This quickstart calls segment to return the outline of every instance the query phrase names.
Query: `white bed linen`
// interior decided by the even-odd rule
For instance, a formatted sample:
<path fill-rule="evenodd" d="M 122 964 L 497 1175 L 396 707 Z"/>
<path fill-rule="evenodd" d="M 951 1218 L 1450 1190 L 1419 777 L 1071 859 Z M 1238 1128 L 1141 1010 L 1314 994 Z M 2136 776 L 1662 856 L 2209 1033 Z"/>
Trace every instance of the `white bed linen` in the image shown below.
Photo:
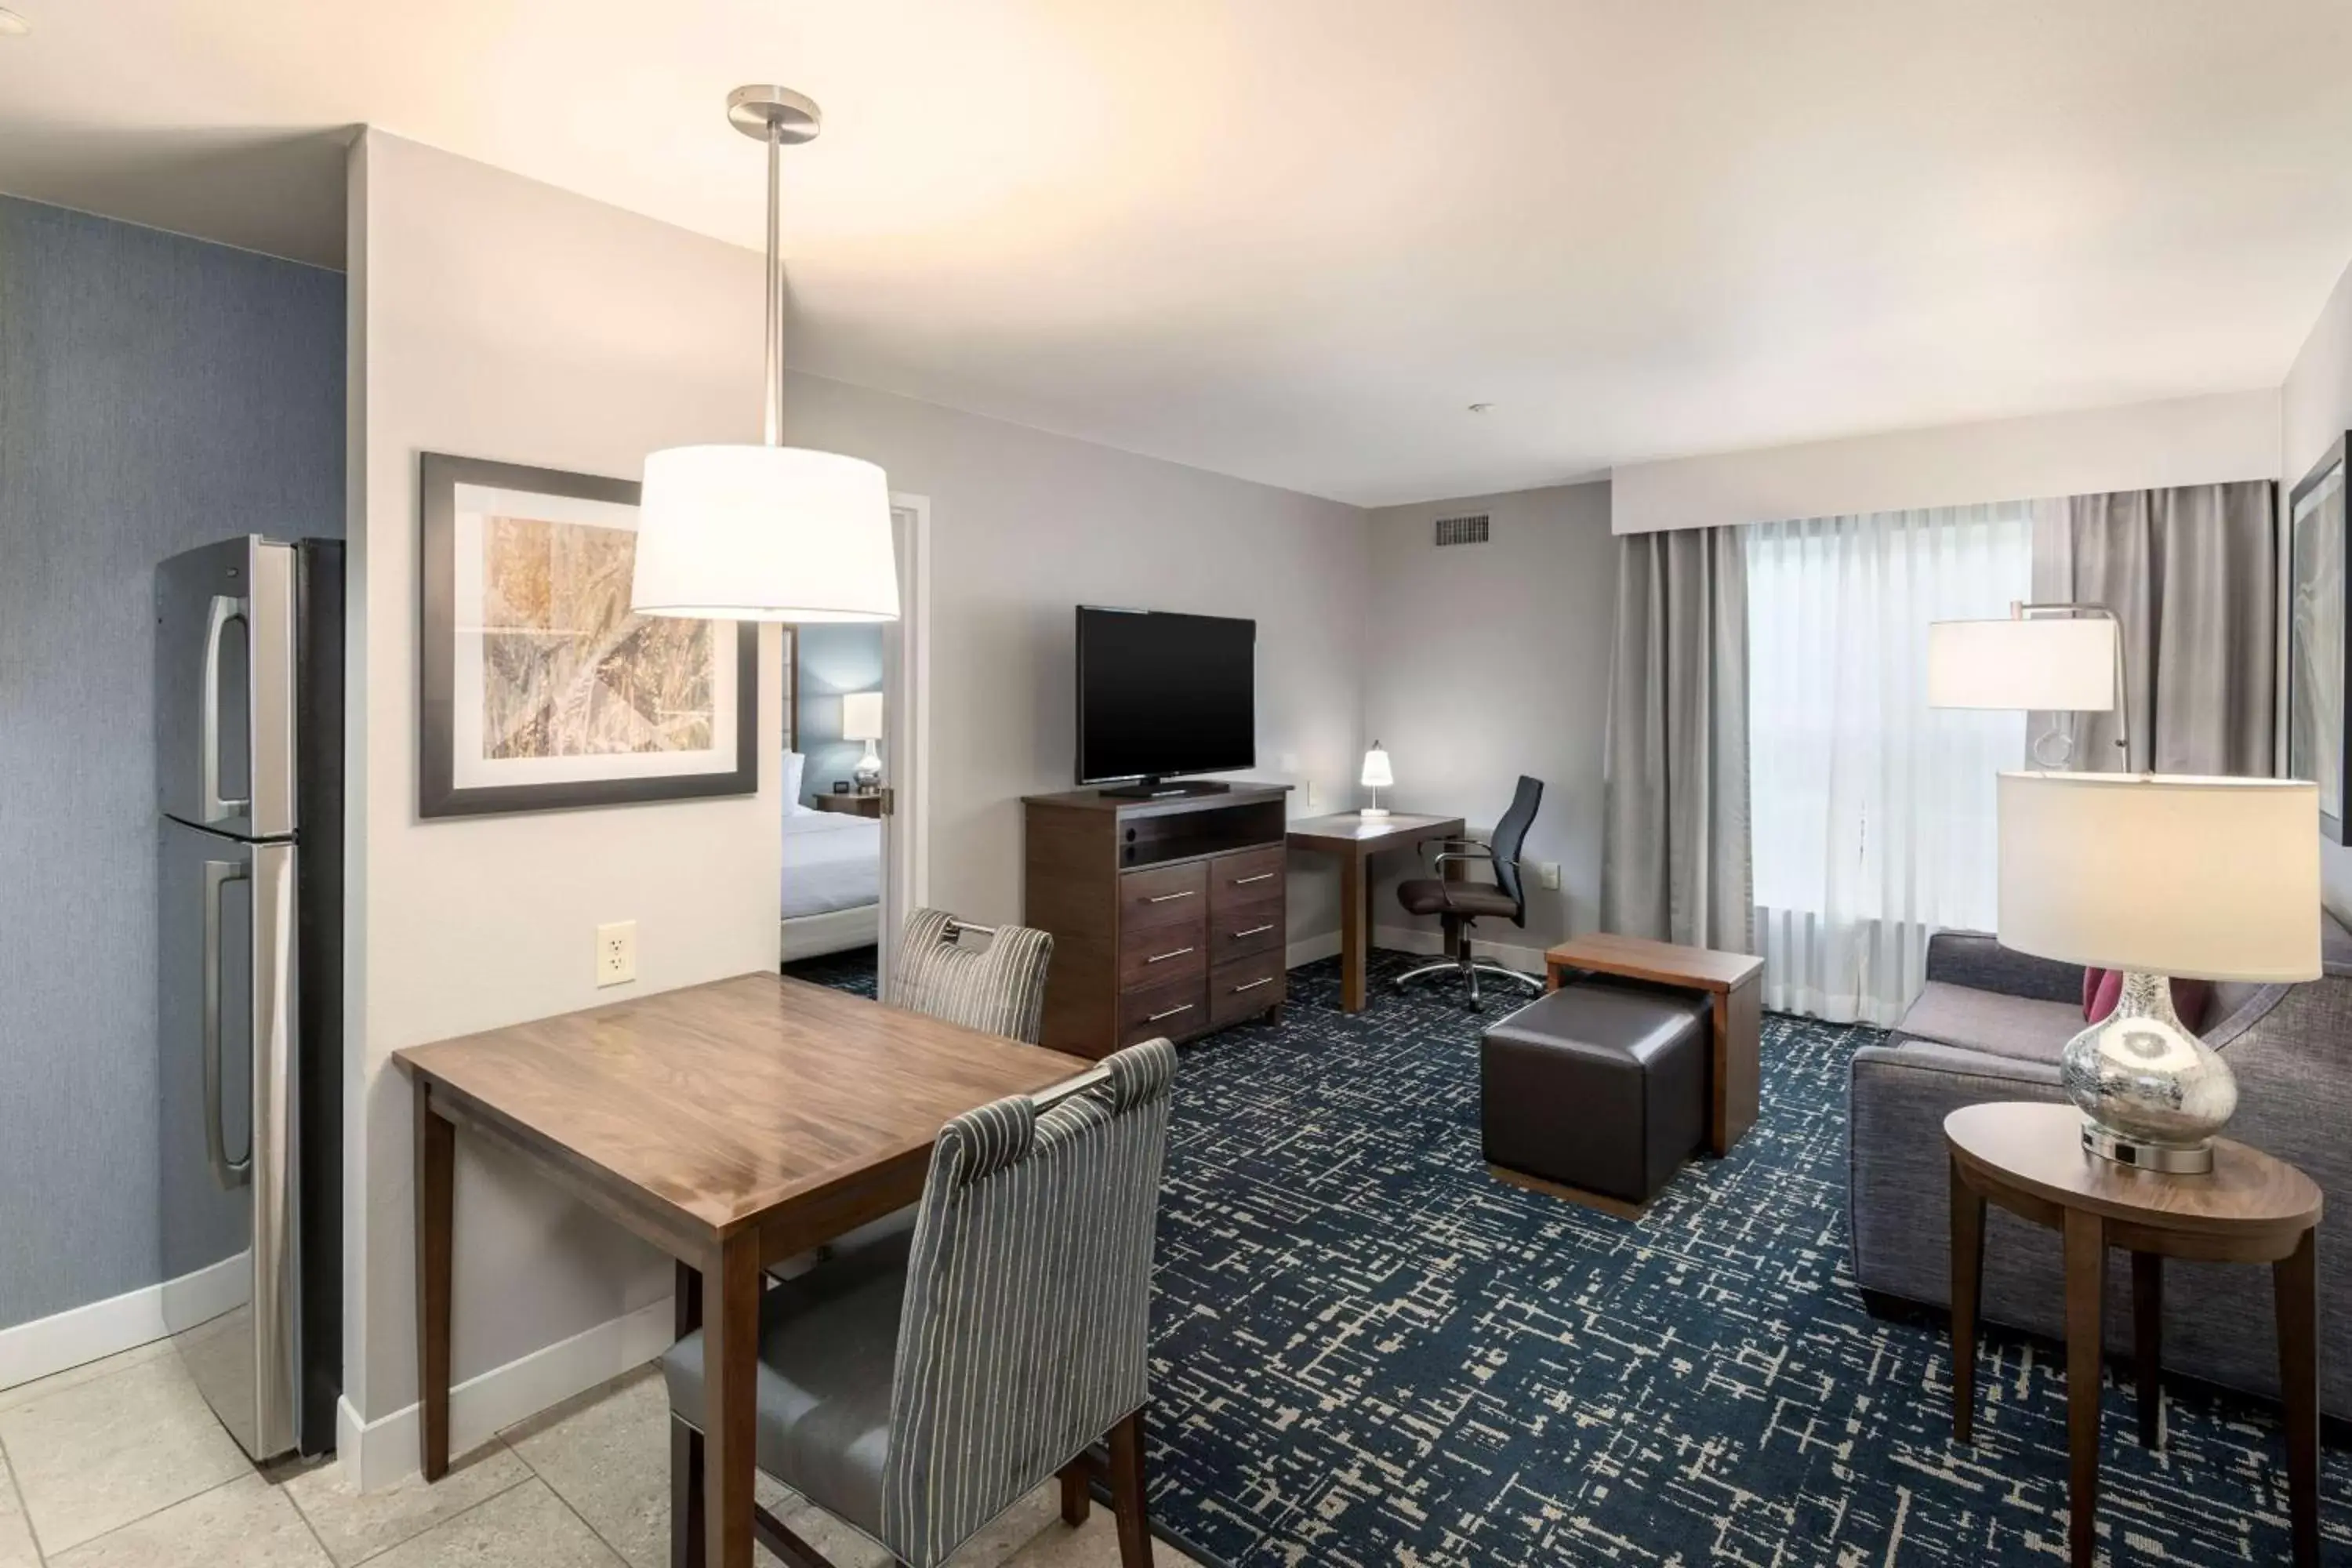
<path fill-rule="evenodd" d="M 845 814 L 820 812 L 796 805 L 784 816 L 781 912 L 787 919 L 846 910 L 879 902 L 879 823 L 877 819 Z"/>

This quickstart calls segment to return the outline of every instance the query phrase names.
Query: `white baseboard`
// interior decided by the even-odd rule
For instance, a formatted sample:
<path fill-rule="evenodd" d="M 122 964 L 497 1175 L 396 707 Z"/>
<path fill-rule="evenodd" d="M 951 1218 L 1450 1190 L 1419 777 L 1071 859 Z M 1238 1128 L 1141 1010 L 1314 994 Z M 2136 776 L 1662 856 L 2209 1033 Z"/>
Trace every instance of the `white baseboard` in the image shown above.
<path fill-rule="evenodd" d="M 247 1294 L 251 1266 L 250 1254 L 241 1253 L 166 1284 L 150 1286 L 0 1331 L 0 1389 L 11 1387 L 160 1340 L 169 1332 L 163 1307 L 166 1289 L 182 1294 L 188 1321 L 207 1320 L 236 1305 Z"/>
<path fill-rule="evenodd" d="M 1506 944 L 1474 937 L 1472 947 L 1475 957 L 1539 977 L 1547 972 L 1544 948 Z M 1377 948 L 1435 956 L 1444 952 L 1442 931 L 1415 927 L 1375 927 L 1374 943 Z"/>
<path fill-rule="evenodd" d="M 454 1458 L 480 1445 L 499 1431 L 647 1362 L 666 1350 L 673 1339 L 673 1305 L 667 1298 L 454 1385 L 450 1404 L 450 1453 Z M 419 1410 L 414 1404 L 369 1422 L 362 1419 L 346 1396 L 338 1406 L 338 1458 L 346 1480 L 359 1492 L 382 1489 L 419 1473 Z"/>
<path fill-rule="evenodd" d="M 1296 967 L 1336 955 L 1340 950 L 1340 935 L 1337 931 L 1290 942 L 1286 948 L 1286 967 Z"/>

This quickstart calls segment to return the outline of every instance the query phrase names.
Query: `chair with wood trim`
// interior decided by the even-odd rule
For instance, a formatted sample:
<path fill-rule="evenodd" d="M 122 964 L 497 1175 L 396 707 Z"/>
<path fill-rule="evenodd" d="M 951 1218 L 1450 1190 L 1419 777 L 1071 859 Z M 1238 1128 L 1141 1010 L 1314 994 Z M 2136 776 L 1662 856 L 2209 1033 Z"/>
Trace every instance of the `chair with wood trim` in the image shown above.
<path fill-rule="evenodd" d="M 1040 1043 L 1046 977 L 1054 939 L 1045 931 L 1013 925 L 987 929 L 936 910 L 920 908 L 906 921 L 896 951 L 887 1003 L 945 1020 L 1034 1044 Z M 985 948 L 965 945 L 963 938 L 975 935 L 988 938 Z"/>
<path fill-rule="evenodd" d="M 755 1439 L 759 1467 L 824 1510 L 876 1540 L 908 1568 L 932 1568 L 1032 1489 L 1058 1476 L 1065 1521 L 1085 1521 L 1093 1480 L 1106 1479 L 1113 1495 L 1123 1568 L 1149 1568 L 1142 1441 L 1150 1261 L 1176 1052 L 1163 1038 L 1124 1049 L 1056 1089 L 1001 1100 L 950 1121 L 938 1137 L 914 1226 L 776 1284 L 761 1300 Z M 702 1536 L 703 1337 L 681 1339 L 663 1359 L 674 1424 L 673 1526 L 677 1561 Z M 825 1559 L 765 1510 L 754 1506 L 753 1535 L 777 1556 L 802 1568 L 829 1568 Z"/>

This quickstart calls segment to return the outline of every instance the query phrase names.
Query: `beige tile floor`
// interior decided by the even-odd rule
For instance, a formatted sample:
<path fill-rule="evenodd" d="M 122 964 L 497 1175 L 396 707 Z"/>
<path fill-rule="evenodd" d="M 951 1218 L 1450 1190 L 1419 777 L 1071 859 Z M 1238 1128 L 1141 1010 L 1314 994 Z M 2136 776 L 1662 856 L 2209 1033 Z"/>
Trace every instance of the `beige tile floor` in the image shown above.
<path fill-rule="evenodd" d="M 349 1491 L 332 1462 L 265 1475 L 250 1467 L 215 1422 L 166 1345 L 151 1346 L 0 1393 L 0 1568 L 667 1568 L 668 1529 L 667 1415 L 658 1373 L 644 1367 L 499 1435 L 429 1489 L 417 1480 L 364 1497 Z M 956 1556 L 953 1568 L 1113 1568 L 1118 1559 L 1110 1513 L 1100 1507 L 1079 1531 L 1063 1526 L 1048 1487 L 1025 1499 Z M 761 1501 L 843 1568 L 884 1568 L 887 1552 L 762 1476 Z M 1167 1568 L 1192 1568 L 1188 1558 L 1160 1544 L 1154 1560 Z"/>

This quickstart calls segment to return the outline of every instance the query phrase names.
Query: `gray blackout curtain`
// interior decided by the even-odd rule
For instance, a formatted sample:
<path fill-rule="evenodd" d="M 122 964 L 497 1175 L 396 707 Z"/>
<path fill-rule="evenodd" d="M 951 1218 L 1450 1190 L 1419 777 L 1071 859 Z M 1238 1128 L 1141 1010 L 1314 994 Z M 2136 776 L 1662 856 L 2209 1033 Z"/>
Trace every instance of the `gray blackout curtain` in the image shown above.
<path fill-rule="evenodd" d="M 2128 661 L 2131 769 L 2175 773 L 2268 775 L 2275 770 L 2273 745 L 2276 615 L 2275 500 L 2272 482 L 2260 480 L 2075 497 L 2037 508 L 2032 588 L 2036 600 L 2102 604 L 2118 616 Z M 2118 768 L 2116 714 L 2072 714 L 2074 767 L 2105 772 Z M 2033 732 L 2039 734 L 2048 716 L 2035 715 Z"/>
<path fill-rule="evenodd" d="M 1605 931 L 1725 951 L 1753 952 L 1748 737 L 1748 631 L 1745 547 L 1736 529 L 1715 528 L 1667 531 L 1621 538 L 1604 775 L 1605 847 L 1603 853 L 1601 924 Z"/>

